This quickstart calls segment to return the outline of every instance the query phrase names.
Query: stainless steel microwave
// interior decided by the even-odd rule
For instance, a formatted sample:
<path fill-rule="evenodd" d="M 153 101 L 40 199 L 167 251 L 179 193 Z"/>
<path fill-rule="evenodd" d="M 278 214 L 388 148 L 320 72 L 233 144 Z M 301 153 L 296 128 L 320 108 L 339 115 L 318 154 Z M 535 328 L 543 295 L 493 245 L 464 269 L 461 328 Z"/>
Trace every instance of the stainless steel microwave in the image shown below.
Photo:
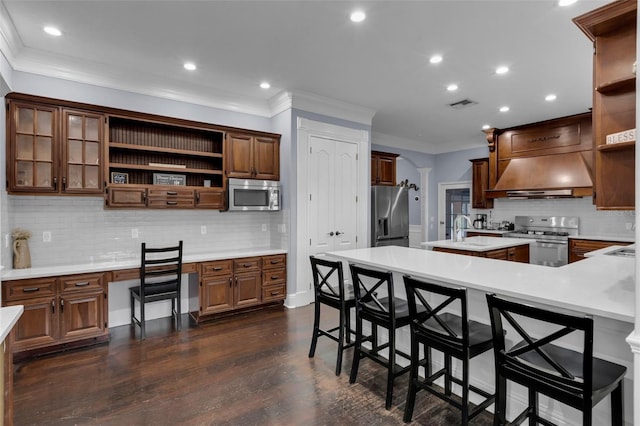
<path fill-rule="evenodd" d="M 281 200 L 280 189 L 280 185 L 278 181 L 240 179 L 230 178 L 228 181 L 228 211 L 276 211 L 280 210 Z"/>

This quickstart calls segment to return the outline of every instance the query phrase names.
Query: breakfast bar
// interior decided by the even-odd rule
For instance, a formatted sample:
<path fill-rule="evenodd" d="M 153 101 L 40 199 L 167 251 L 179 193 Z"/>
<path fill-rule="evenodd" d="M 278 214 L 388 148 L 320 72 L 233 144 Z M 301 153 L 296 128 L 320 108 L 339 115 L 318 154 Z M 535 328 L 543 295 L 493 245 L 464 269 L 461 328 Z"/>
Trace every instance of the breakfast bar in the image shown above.
<path fill-rule="evenodd" d="M 404 297 L 403 273 L 443 284 L 467 288 L 471 319 L 489 323 L 485 294 L 490 293 L 538 305 L 549 309 L 591 315 L 594 319 L 594 356 L 626 366 L 628 370 L 625 379 L 625 421 L 630 425 L 633 417 L 633 362 L 631 350 L 624 339 L 633 331 L 635 282 L 634 259 L 605 255 L 597 255 L 581 261 L 556 268 L 396 246 L 380 247 L 330 252 L 326 255 L 343 261 L 393 271 L 397 297 Z M 486 354 L 479 357 L 471 371 L 472 379 L 480 388 L 490 391 L 494 389 L 493 354 Z M 550 419 L 567 424 L 579 424 L 581 413 L 541 396 L 540 406 Z M 526 401 L 525 389 L 514 386 L 510 388 L 508 416 L 521 411 Z M 594 407 L 594 424 L 608 424 L 610 416 L 610 405 L 607 399 Z M 409 348 L 409 333 L 398 334 L 399 347 Z"/>

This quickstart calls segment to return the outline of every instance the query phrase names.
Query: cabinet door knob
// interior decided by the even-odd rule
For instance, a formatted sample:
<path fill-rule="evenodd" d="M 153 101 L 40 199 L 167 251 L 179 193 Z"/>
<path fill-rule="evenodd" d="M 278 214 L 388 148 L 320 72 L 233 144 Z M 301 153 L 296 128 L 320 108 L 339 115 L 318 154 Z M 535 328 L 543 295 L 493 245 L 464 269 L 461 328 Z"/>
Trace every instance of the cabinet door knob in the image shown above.
<path fill-rule="evenodd" d="M 334 232 L 332 231 L 328 233 L 329 236 L 333 236 L 334 234 Z"/>
<path fill-rule="evenodd" d="M 344 234 L 342 232 L 338 231 L 336 231 L 335 235 L 338 236 Z"/>

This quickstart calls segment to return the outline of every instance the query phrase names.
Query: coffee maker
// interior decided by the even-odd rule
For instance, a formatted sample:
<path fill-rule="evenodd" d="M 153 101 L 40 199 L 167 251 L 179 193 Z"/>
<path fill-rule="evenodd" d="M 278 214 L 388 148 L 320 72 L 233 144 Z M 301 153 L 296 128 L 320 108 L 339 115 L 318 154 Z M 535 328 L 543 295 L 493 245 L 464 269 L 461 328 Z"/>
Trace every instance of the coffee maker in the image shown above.
<path fill-rule="evenodd" d="M 485 214 L 475 214 L 476 217 L 472 224 L 474 229 L 486 229 L 487 227 L 487 215 Z"/>

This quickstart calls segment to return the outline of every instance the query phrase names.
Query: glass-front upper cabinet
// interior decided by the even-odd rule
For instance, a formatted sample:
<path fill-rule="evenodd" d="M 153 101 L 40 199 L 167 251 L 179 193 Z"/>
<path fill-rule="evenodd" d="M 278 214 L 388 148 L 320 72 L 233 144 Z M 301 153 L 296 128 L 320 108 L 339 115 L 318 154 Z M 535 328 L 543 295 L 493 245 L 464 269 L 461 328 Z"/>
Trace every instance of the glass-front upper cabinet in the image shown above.
<path fill-rule="evenodd" d="M 16 194 L 26 193 L 33 194 L 91 194 L 102 195 L 104 187 L 103 165 L 104 115 L 81 110 L 72 110 L 42 102 L 12 99 L 9 96 L 9 144 L 7 168 L 8 192 Z"/>
<path fill-rule="evenodd" d="M 11 161 L 8 162 L 8 172 L 9 190 L 19 192 L 55 192 L 59 191 L 58 184 L 57 155 L 58 147 L 57 108 L 18 103 L 12 103 L 10 109 L 11 120 L 8 124 L 11 130 L 9 139 Z"/>
<path fill-rule="evenodd" d="M 102 193 L 103 188 L 102 169 L 102 148 L 104 115 L 95 114 L 78 111 L 64 110 L 63 119 L 64 126 L 63 137 L 63 158 L 62 191 L 70 193 L 74 192 L 87 193 Z"/>

